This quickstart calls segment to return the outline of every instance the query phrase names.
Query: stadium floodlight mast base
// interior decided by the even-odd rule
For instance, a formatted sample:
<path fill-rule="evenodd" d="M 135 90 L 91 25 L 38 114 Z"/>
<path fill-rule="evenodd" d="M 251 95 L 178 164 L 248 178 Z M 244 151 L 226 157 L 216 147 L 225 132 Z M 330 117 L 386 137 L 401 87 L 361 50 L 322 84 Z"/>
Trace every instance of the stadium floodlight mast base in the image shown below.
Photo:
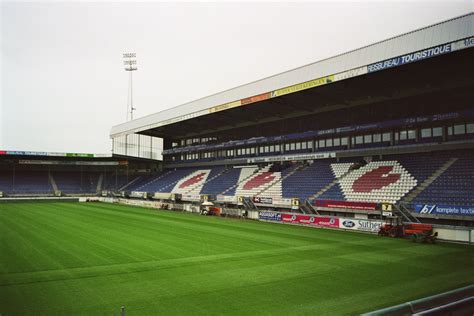
<path fill-rule="evenodd" d="M 136 53 L 123 53 L 123 56 L 125 68 L 124 69 L 129 72 L 129 93 L 127 103 L 127 110 L 126 121 L 128 121 L 128 114 L 130 110 L 130 120 L 133 120 L 133 111 L 137 109 L 133 107 L 133 71 L 137 71 L 136 63 L 137 65 L 136 57 Z"/>

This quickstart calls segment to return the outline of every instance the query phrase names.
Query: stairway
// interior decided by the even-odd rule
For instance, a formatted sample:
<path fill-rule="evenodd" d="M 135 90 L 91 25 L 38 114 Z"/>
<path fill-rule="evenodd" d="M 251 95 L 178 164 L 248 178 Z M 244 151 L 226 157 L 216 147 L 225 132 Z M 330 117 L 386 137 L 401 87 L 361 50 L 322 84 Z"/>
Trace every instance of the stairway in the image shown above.
<path fill-rule="evenodd" d="M 350 169 L 348 170 L 334 180 L 329 184 L 316 193 L 312 196 L 308 198 L 308 201 L 312 201 L 316 199 L 334 186 L 338 184 L 340 180 L 341 180 L 349 174 L 354 170 L 357 170 L 348 168 Z"/>
<path fill-rule="evenodd" d="M 102 187 L 102 186 L 104 175 L 105 174 L 101 173 L 97 182 L 96 191 L 98 194 L 101 191 Z"/>
<path fill-rule="evenodd" d="M 117 189 L 119 190 L 116 191 L 121 191 L 126 190 L 124 189 L 138 181 L 143 177 L 140 176 L 136 178 L 129 182 L 123 186 Z"/>
<path fill-rule="evenodd" d="M 257 193 L 256 196 L 260 196 L 263 193 L 267 191 L 276 185 L 279 185 L 277 184 L 282 183 L 283 180 L 297 172 L 302 170 L 302 166 L 296 166 L 295 168 L 284 177 L 280 177 L 277 181 L 271 184 L 270 186 L 266 187 Z"/>
<path fill-rule="evenodd" d="M 422 192 L 432 183 L 440 176 L 451 167 L 451 165 L 455 163 L 458 159 L 459 158 L 451 158 L 437 170 L 429 177 L 425 180 L 412 191 L 408 194 L 401 200 L 401 204 L 409 204 Z"/>
<path fill-rule="evenodd" d="M 186 191 L 182 194 L 200 194 L 201 191 L 203 187 L 206 183 L 210 182 L 224 174 L 230 170 L 229 168 L 226 168 L 221 171 L 221 172 L 209 179 L 206 179 L 204 183 L 197 183 L 196 186 L 192 186 L 189 190 Z M 198 188 L 199 186 L 199 191 L 195 190 L 197 186 Z M 212 172 L 212 171 L 213 170 L 209 171 Z"/>
<path fill-rule="evenodd" d="M 420 223 L 420 221 L 402 204 L 398 205 L 394 205 L 395 211 L 394 209 L 394 213 L 403 218 L 408 222 L 416 223 Z"/>
<path fill-rule="evenodd" d="M 319 213 L 313 206 L 309 200 L 305 200 L 304 203 L 300 204 L 300 210 L 305 214 L 313 214 L 320 215 Z"/>
<path fill-rule="evenodd" d="M 245 170 L 249 169 L 249 171 L 251 170 L 247 176 L 242 179 L 243 180 L 236 182 L 238 183 L 228 188 L 224 191 L 220 193 L 220 195 L 224 195 L 231 190 L 238 187 L 238 186 L 246 181 L 253 176 L 253 175 L 261 170 L 260 166 L 259 168 L 252 169 L 254 168 L 242 168 L 242 173 Z"/>
<path fill-rule="evenodd" d="M 59 191 L 58 187 L 53 177 L 51 172 L 48 172 L 48 178 L 53 188 L 54 193 L 55 192 Z"/>

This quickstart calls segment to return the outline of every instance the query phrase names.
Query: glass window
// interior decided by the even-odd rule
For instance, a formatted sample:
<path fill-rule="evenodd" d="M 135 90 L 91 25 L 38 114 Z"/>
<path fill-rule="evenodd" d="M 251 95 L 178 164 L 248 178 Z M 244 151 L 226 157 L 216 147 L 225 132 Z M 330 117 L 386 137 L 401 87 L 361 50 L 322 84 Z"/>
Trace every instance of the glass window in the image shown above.
<path fill-rule="evenodd" d="M 333 140 L 331 139 L 326 139 L 326 146 L 328 147 L 332 147 L 333 145 Z"/>
<path fill-rule="evenodd" d="M 436 127 L 432 129 L 432 136 L 435 137 L 441 137 L 442 135 L 442 127 Z"/>
<path fill-rule="evenodd" d="M 421 137 L 424 138 L 432 137 L 432 132 L 431 128 L 423 128 L 425 129 L 421 129 Z"/>
<path fill-rule="evenodd" d="M 318 149 L 319 146 L 317 145 L 319 145 L 318 142 L 319 141 L 315 141 L 314 143 L 315 149 Z"/>
<path fill-rule="evenodd" d="M 260 154 L 261 153 L 264 153 L 264 148 L 262 145 L 259 149 Z"/>
<path fill-rule="evenodd" d="M 385 142 L 389 142 L 390 140 L 390 133 L 383 133 L 382 136 L 382 141 Z"/>
<path fill-rule="evenodd" d="M 342 137 L 341 140 L 341 145 L 343 146 L 347 146 L 348 144 L 348 137 Z"/>
<path fill-rule="evenodd" d="M 285 151 L 289 151 L 290 150 L 290 146 L 287 142 L 287 144 L 285 144 Z"/>
<path fill-rule="evenodd" d="M 250 149 L 251 154 L 255 154 L 255 147 L 253 147 L 251 148 Z"/>
<path fill-rule="evenodd" d="M 459 124 L 461 125 L 454 125 L 454 135 L 459 135 L 464 134 L 466 133 L 466 129 L 464 124 Z"/>
<path fill-rule="evenodd" d="M 453 130 L 452 126 L 450 126 L 447 128 L 447 132 L 449 136 L 453 135 Z"/>
<path fill-rule="evenodd" d="M 307 147 L 307 143 L 306 142 L 302 142 L 301 145 L 301 149 L 306 149 Z"/>
<path fill-rule="evenodd" d="M 378 143 L 381 142 L 381 134 L 374 134 L 373 137 L 373 141 L 374 143 Z"/>
<path fill-rule="evenodd" d="M 400 131 L 399 134 L 399 139 L 402 140 L 407 140 L 407 132 L 405 129 L 404 131 Z"/>
<path fill-rule="evenodd" d="M 281 148 L 280 150 L 280 145 L 278 144 L 279 145 L 275 145 L 275 150 L 276 152 L 280 152 Z"/>
<path fill-rule="evenodd" d="M 355 143 L 358 144 L 363 144 L 363 136 L 356 136 L 355 139 Z"/>
<path fill-rule="evenodd" d="M 307 144 L 307 148 L 310 149 L 312 148 L 312 141 L 308 141 Z"/>
<path fill-rule="evenodd" d="M 323 139 L 321 140 L 319 140 L 319 148 L 324 148 L 325 146 L 325 140 Z"/>
<path fill-rule="evenodd" d="M 242 150 L 240 149 L 238 149 L 237 153 L 238 155 L 242 155 Z"/>
<path fill-rule="evenodd" d="M 272 145 L 270 147 L 270 152 L 275 152 L 275 147 L 276 146 Z"/>
<path fill-rule="evenodd" d="M 407 133 L 408 139 L 412 140 L 415 139 L 416 139 L 416 130 L 408 130 Z"/>
<path fill-rule="evenodd" d="M 468 123 L 470 124 L 466 124 L 466 133 L 474 133 L 474 123 Z"/>
<path fill-rule="evenodd" d="M 269 151 L 269 146 L 265 146 L 265 153 L 268 153 Z"/>
<path fill-rule="evenodd" d="M 295 143 L 291 143 L 290 146 L 290 148 L 292 151 L 295 150 Z"/>
<path fill-rule="evenodd" d="M 298 150 L 302 149 L 301 148 L 301 143 L 299 142 L 298 141 L 295 145 L 295 149 Z"/>
<path fill-rule="evenodd" d="M 372 143 L 372 136 L 370 133 L 369 135 L 365 135 L 364 138 L 364 143 L 368 144 Z"/>

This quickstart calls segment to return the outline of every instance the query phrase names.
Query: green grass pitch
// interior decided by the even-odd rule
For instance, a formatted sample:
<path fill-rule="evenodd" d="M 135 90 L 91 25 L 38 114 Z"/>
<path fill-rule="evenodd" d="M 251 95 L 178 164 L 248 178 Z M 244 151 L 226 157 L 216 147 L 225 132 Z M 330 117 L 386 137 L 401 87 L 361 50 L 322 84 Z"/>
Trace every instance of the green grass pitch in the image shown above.
<path fill-rule="evenodd" d="M 97 203 L 16 203 L 0 205 L 0 312 L 1 316 L 30 314 L 41 315 L 70 315 L 83 314 L 118 315 L 122 305 L 126 306 L 127 315 L 218 314 L 260 315 L 321 314 L 356 314 L 423 297 L 474 283 L 474 247 L 465 245 L 445 244 L 430 245 L 413 243 L 407 240 L 384 238 L 372 235 L 252 221 L 207 217 L 190 214 Z"/>

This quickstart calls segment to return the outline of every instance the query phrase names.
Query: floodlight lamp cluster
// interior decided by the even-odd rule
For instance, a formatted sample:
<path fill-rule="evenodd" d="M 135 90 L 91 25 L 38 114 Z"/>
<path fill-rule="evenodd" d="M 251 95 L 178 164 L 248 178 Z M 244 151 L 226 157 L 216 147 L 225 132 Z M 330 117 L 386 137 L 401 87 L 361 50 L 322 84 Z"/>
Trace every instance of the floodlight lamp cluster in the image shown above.
<path fill-rule="evenodd" d="M 137 70 L 136 63 L 137 65 L 136 57 L 136 53 L 123 53 L 123 58 L 127 60 L 124 60 L 125 70 L 126 71 L 133 71 Z"/>

